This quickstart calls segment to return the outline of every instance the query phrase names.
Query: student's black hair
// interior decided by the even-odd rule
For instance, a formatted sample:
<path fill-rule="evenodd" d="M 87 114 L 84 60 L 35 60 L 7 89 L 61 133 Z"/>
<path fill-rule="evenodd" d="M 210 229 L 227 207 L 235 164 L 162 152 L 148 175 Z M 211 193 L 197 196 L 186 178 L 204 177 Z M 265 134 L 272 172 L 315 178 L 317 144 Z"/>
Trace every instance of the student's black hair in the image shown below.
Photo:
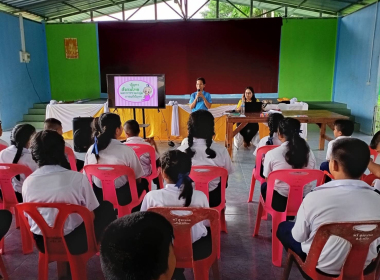
<path fill-rule="evenodd" d="M 121 123 L 120 116 L 116 114 L 112 113 L 104 113 L 100 116 L 99 121 L 99 123 L 102 130 L 102 133 L 97 137 L 98 141 L 97 143 L 98 151 L 99 152 L 104 149 L 107 148 L 111 140 L 115 138 L 116 129 L 121 127 Z M 97 160 L 99 159 L 99 155 L 97 153 L 96 156 Z"/>
<path fill-rule="evenodd" d="M 270 132 L 268 140 L 266 143 L 266 145 L 273 145 L 273 136 L 278 130 L 279 123 L 284 119 L 283 115 L 278 113 L 273 113 L 269 115 L 268 120 L 268 125 Z"/>
<path fill-rule="evenodd" d="M 256 99 L 254 90 L 252 86 L 247 86 L 249 87 L 246 87 L 242 96 L 242 97 L 244 100 L 245 101 L 246 101 L 245 92 L 248 88 L 252 93 L 252 99 L 251 97 L 252 102 L 256 102 Z"/>
<path fill-rule="evenodd" d="M 288 141 L 287 147 L 287 151 L 285 154 L 285 159 L 288 164 L 292 166 L 292 168 L 299 169 L 303 168 L 307 166 L 309 161 L 310 149 L 308 145 L 304 139 L 299 135 L 301 131 L 300 130 L 300 123 L 298 120 L 291 118 L 286 118 L 281 120 L 279 124 L 279 130 L 278 128 L 279 133 L 285 137 L 286 141 Z"/>
<path fill-rule="evenodd" d="M 95 137 L 98 137 L 101 133 L 102 132 L 99 121 L 99 117 L 95 117 L 92 122 L 91 125 L 92 134 L 91 137 L 92 138 L 92 142 L 94 142 Z"/>
<path fill-rule="evenodd" d="M 63 137 L 57 132 L 53 130 L 46 130 L 35 133 L 37 134 L 32 138 L 30 149 L 32 154 L 33 159 L 37 164 L 40 167 L 47 165 L 59 165 L 65 168 L 70 170 L 70 165 L 65 155 L 65 142 Z"/>
<path fill-rule="evenodd" d="M 209 111 L 205 110 L 198 110 L 192 113 L 191 113 L 187 124 L 188 126 L 188 147 L 185 152 L 192 158 L 195 153 L 191 148 L 193 144 L 193 137 L 197 138 L 206 139 L 207 148 L 205 152 L 208 156 L 208 158 L 216 158 L 216 152 L 210 148 L 212 144 L 213 140 L 212 139 L 215 134 L 214 129 L 214 117 Z"/>
<path fill-rule="evenodd" d="M 17 152 L 14 158 L 12 163 L 14 164 L 18 163 L 18 162 L 22 155 L 23 148 L 26 148 L 27 143 L 31 140 L 31 137 L 35 134 L 36 130 L 35 127 L 29 124 L 17 124 L 13 129 L 11 133 L 10 141 L 12 145 L 16 146 L 17 150 Z"/>
<path fill-rule="evenodd" d="M 182 175 L 190 173 L 191 169 L 192 163 L 191 159 L 189 155 L 181 151 L 177 150 L 171 150 L 163 154 L 160 159 L 161 165 L 162 170 L 165 174 L 172 182 L 176 183 L 179 179 L 180 174 Z M 188 207 L 191 203 L 193 192 L 192 181 L 184 179 L 183 182 L 183 188 L 180 194 L 178 199 L 185 198 L 185 202 L 184 206 Z"/>
<path fill-rule="evenodd" d="M 198 80 L 202 81 L 205 86 L 206 83 L 205 78 L 201 77 L 199 77 L 199 79 L 198 77 L 196 81 L 198 81 Z"/>
<path fill-rule="evenodd" d="M 370 152 L 368 146 L 364 141 L 354 138 L 346 138 L 337 140 L 333 143 L 332 152 L 332 160 L 338 161 L 338 164 L 342 166 L 344 173 L 348 176 L 353 179 L 359 179 L 364 173 L 369 163 L 370 159 Z"/>
<path fill-rule="evenodd" d="M 123 126 L 125 133 L 126 133 L 130 134 L 134 136 L 138 136 L 140 132 L 140 130 L 138 122 L 135 120 L 129 120 L 125 122 Z"/>
<path fill-rule="evenodd" d="M 371 140 L 370 145 L 369 145 L 371 149 L 374 149 L 375 150 L 380 142 L 380 131 L 378 131 L 373 137 Z"/>
<path fill-rule="evenodd" d="M 345 136 L 350 136 L 353 134 L 354 130 L 354 124 L 352 121 L 348 120 L 337 120 L 334 122 L 334 126 L 338 131 L 342 132 L 342 135 Z"/>
<path fill-rule="evenodd" d="M 44 130 L 57 130 L 61 128 L 62 126 L 62 122 L 57 119 L 53 118 L 49 118 L 44 121 Z"/>
<path fill-rule="evenodd" d="M 148 212 L 136 212 L 118 219 L 111 223 L 106 229 L 103 235 L 100 248 L 100 257 L 102 270 L 106 280 L 150 280 L 157 279 L 169 269 L 168 264 L 170 249 L 174 236 L 173 227 L 164 217 L 156 213 L 147 211 Z"/>

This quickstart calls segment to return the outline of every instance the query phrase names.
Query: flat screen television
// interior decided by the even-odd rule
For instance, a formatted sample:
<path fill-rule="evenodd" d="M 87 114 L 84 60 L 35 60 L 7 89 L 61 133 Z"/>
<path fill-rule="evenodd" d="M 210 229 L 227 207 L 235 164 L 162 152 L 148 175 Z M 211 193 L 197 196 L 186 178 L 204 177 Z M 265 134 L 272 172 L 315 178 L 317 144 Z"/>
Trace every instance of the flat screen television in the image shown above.
<path fill-rule="evenodd" d="M 142 75 L 136 74 L 137 75 L 123 74 L 107 74 L 108 107 L 113 108 L 165 108 L 165 75 L 163 74 Z"/>

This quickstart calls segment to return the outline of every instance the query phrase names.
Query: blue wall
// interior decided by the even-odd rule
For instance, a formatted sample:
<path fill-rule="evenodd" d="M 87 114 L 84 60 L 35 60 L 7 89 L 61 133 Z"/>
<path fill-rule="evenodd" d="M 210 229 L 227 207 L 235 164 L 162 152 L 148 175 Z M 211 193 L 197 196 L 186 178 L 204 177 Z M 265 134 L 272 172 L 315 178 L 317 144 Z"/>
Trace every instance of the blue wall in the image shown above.
<path fill-rule="evenodd" d="M 28 20 L 24 20 L 26 51 L 31 54 L 31 59 L 30 64 L 20 63 L 19 52 L 21 49 L 21 40 L 19 28 L 19 18 L 0 12 L 0 111 L 0 117 L 2 121 L 4 129 L 11 129 L 17 122 L 22 120 L 23 114 L 27 114 L 29 108 L 33 107 L 33 103 L 38 103 L 40 100 L 34 90 L 31 81 L 32 80 L 38 94 L 43 102 L 50 101 L 50 93 L 47 58 L 46 43 L 46 38 L 43 25 Z M 29 77 L 26 66 L 28 67 L 31 79 Z"/>
<path fill-rule="evenodd" d="M 380 45 L 380 16 L 375 3 L 368 7 L 341 19 L 339 23 L 338 39 L 337 44 L 336 66 L 335 79 L 333 94 L 333 101 L 346 103 L 351 110 L 356 119 L 361 125 L 361 131 L 367 134 L 371 134 L 372 130 L 372 120 L 374 113 L 374 108 L 377 104 L 378 94 L 378 76 Z M 369 83 L 368 82 L 374 25 L 376 14 L 377 10 L 377 19 L 375 36 L 371 70 L 371 77 Z"/>

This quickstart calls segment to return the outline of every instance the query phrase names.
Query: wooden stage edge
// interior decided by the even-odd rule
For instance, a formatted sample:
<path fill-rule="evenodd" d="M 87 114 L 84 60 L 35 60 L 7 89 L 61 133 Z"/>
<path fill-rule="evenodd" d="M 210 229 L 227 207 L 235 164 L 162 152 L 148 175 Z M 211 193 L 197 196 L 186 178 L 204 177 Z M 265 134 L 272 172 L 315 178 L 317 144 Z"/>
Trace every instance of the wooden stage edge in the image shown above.
<path fill-rule="evenodd" d="M 297 119 L 302 123 L 306 123 L 315 124 L 320 127 L 319 150 L 324 150 L 325 140 L 330 141 L 333 139 L 326 135 L 326 126 L 329 126 L 333 131 L 333 125 L 336 120 L 341 119 L 349 119 L 349 117 L 325 110 L 298 110 L 296 111 L 282 111 L 284 117 L 291 117 Z M 226 121 L 226 136 L 225 145 L 231 157 L 232 156 L 233 140 L 234 136 L 238 133 L 249 123 L 265 123 L 268 121 L 268 117 L 260 117 L 260 113 L 246 113 L 246 117 L 232 116 L 227 116 Z M 233 124 L 241 123 L 234 130 L 233 128 Z"/>

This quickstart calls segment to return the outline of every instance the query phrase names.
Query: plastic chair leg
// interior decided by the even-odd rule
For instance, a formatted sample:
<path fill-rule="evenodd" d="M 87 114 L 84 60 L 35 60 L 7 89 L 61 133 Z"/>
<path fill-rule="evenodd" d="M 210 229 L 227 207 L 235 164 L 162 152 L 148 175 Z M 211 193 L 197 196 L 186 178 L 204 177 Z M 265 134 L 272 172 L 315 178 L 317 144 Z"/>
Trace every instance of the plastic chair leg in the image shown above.
<path fill-rule="evenodd" d="M 219 280 L 220 278 L 220 274 L 219 269 L 218 260 L 215 260 L 213 264 L 212 263 L 213 279 L 215 280 Z"/>
<path fill-rule="evenodd" d="M 226 234 L 227 232 L 227 230 L 225 216 L 225 208 L 221 211 L 220 216 L 221 230 L 225 232 Z"/>
<path fill-rule="evenodd" d="M 48 280 L 48 261 L 44 254 L 40 253 L 39 254 L 39 261 L 38 265 L 39 273 L 38 272 L 39 278 L 37 279 L 42 280 Z"/>
<path fill-rule="evenodd" d="M 278 267 L 281 267 L 282 260 L 283 246 L 282 244 L 277 237 L 276 234 L 278 227 L 281 222 L 286 220 L 286 216 L 285 215 L 281 215 L 281 213 L 277 214 L 276 212 L 276 214 L 272 216 L 272 264 Z"/>
<path fill-rule="evenodd" d="M 19 229 L 20 227 L 19 217 L 18 212 L 15 206 L 14 208 L 15 217 L 16 223 L 16 228 Z"/>
<path fill-rule="evenodd" d="M 259 204 L 256 220 L 255 228 L 254 231 L 253 236 L 257 236 L 258 234 L 261 222 L 261 220 L 264 208 L 260 200 Z"/>
<path fill-rule="evenodd" d="M 76 257 L 71 260 L 74 260 L 70 262 L 70 265 L 72 280 L 79 280 L 88 279 L 87 276 L 87 271 L 86 266 L 87 264 L 85 260 L 81 257 Z"/>
<path fill-rule="evenodd" d="M 5 237 L 1 239 L 0 242 L 0 255 L 3 255 L 5 252 L 5 242 L 4 241 Z"/>
<path fill-rule="evenodd" d="M 199 261 L 195 261 L 197 262 L 193 262 L 193 266 L 194 280 L 208 280 L 209 278 L 209 270 L 210 268 L 205 266 L 205 262 Z"/>
<path fill-rule="evenodd" d="M 9 279 L 5 266 L 1 257 L 0 255 L 0 270 L 4 279 L 5 280 L 9 280 Z"/>
<path fill-rule="evenodd" d="M 20 229 L 22 244 L 22 250 L 24 255 L 29 254 L 33 252 L 33 240 L 30 232 L 25 226 L 22 221 L 20 224 Z"/>
<path fill-rule="evenodd" d="M 256 180 L 254 176 L 255 170 L 256 169 L 253 169 L 253 173 L 252 176 L 250 189 L 248 201 L 247 201 L 248 203 L 252 201 L 254 193 L 254 191 Z"/>
<path fill-rule="evenodd" d="M 283 273 L 282 280 L 288 280 L 290 275 L 291 267 L 292 269 L 293 259 L 294 261 L 292 254 L 288 253 L 286 265 Z"/>
<path fill-rule="evenodd" d="M 264 220 L 268 220 L 268 215 L 266 211 L 265 210 L 264 208 L 262 214 L 261 219 Z"/>

